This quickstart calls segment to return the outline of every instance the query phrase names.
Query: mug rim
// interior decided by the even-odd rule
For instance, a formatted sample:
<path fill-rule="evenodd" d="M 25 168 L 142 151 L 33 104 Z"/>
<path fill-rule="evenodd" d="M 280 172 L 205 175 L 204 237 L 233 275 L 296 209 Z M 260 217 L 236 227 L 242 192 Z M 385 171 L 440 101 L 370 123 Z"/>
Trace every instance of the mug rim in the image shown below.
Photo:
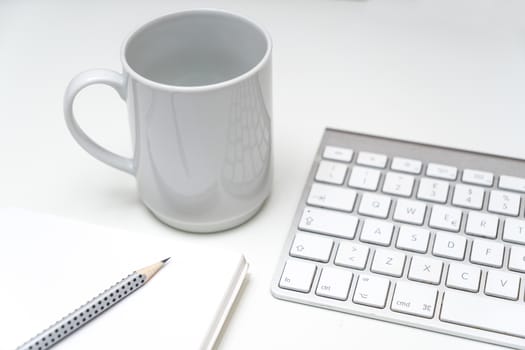
<path fill-rule="evenodd" d="M 249 18 L 225 10 L 210 8 L 198 8 L 179 11 L 173 13 L 158 17 L 139 26 L 129 34 L 122 44 L 120 53 L 121 59 L 125 72 L 141 83 L 159 90 L 163 90 L 173 92 L 202 92 L 216 90 L 233 85 L 254 75 L 269 61 L 272 50 L 272 42 L 269 33 L 261 26 Z M 247 71 L 233 78 L 216 83 L 196 86 L 184 86 L 164 84 L 147 78 L 134 70 L 128 63 L 126 57 L 126 52 L 128 45 L 133 38 L 148 27 L 173 17 L 180 17 L 192 14 L 220 14 L 233 17 L 251 25 L 257 29 L 264 36 L 266 43 L 266 49 L 262 58 L 258 61 L 256 65 L 251 68 Z"/>

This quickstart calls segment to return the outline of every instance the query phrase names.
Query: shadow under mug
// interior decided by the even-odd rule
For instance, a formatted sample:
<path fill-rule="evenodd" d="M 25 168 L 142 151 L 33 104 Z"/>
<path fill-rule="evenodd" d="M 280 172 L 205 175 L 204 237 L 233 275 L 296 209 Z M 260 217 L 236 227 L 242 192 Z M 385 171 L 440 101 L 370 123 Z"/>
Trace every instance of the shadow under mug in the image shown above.
<path fill-rule="evenodd" d="M 140 199 L 160 220 L 175 228 L 196 232 L 208 232 L 224 230 L 243 223 L 256 213 L 270 194 L 272 178 L 271 121 L 272 111 L 271 40 L 267 32 L 254 23 L 240 16 L 219 10 L 199 9 L 175 13 L 154 20 L 142 26 L 126 39 L 121 50 L 122 74 L 108 70 L 90 70 L 79 74 L 69 83 L 64 98 L 64 112 L 67 125 L 75 140 L 91 155 L 105 163 L 136 176 Z M 74 118 L 73 103 L 76 96 L 84 88 L 93 84 L 105 84 L 114 88 L 127 103 L 133 146 L 133 158 L 129 159 L 115 154 L 97 144 L 83 132 Z"/>

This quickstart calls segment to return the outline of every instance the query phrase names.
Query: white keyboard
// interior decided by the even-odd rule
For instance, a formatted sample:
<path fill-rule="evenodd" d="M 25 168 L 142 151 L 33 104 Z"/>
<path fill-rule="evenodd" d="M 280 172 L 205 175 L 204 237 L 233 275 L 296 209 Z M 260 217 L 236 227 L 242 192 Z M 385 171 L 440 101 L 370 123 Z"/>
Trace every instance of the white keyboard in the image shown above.
<path fill-rule="evenodd" d="M 272 293 L 277 298 L 421 328 L 514 348 L 525 349 L 525 200 L 525 161 L 470 152 L 327 129 L 316 156 L 281 256 L 272 284 Z"/>

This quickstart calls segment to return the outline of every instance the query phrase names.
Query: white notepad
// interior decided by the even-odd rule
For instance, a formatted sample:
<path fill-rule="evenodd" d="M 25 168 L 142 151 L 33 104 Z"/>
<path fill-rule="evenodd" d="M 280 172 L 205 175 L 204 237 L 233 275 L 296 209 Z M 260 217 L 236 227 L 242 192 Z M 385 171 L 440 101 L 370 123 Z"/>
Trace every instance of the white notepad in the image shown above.
<path fill-rule="evenodd" d="M 147 235 L 109 229 L 15 209 L 2 209 L 0 215 L 0 349 L 13 349 L 63 317 L 133 271 L 170 256 L 170 262 L 143 287 L 56 345 L 55 349 L 170 349 L 174 350 L 209 349 L 213 347 L 246 275 L 247 264 L 242 254 L 197 245 L 179 244 L 174 238 L 152 239 Z"/>

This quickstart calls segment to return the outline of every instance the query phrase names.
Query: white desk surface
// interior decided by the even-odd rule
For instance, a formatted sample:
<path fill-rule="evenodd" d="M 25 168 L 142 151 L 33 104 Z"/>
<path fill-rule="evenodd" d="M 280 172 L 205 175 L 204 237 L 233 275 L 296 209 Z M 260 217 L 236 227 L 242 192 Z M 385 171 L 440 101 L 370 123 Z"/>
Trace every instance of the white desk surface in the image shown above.
<path fill-rule="evenodd" d="M 269 294 L 270 281 L 318 143 L 325 126 L 459 147 L 525 158 L 525 20 L 525 1 L 395 0 L 282 0 L 104 1 L 30 1 L 2 0 L 0 5 L 0 206 L 23 207 L 107 226 L 135 230 L 149 236 L 168 236 L 175 242 L 190 241 L 226 247 L 244 252 L 251 263 L 249 280 L 217 349 L 369 349 L 388 348 L 419 349 L 424 343 L 426 349 L 461 348 L 467 350 L 493 349 L 497 347 L 368 319 L 277 300 Z M 179 232 L 160 223 L 139 203 L 133 178 L 93 159 L 75 143 L 65 127 L 62 111 L 62 96 L 69 79 L 83 69 L 104 67 L 120 70 L 119 49 L 126 34 L 145 21 L 164 14 L 193 7 L 217 7 L 247 15 L 267 27 L 274 39 L 274 115 L 273 119 L 275 176 L 273 194 L 261 212 L 247 224 L 226 232 L 202 235 Z M 82 94 L 76 104 L 80 122 L 89 134 L 116 152 L 131 154 L 125 106 L 110 88 L 92 86 Z"/>

